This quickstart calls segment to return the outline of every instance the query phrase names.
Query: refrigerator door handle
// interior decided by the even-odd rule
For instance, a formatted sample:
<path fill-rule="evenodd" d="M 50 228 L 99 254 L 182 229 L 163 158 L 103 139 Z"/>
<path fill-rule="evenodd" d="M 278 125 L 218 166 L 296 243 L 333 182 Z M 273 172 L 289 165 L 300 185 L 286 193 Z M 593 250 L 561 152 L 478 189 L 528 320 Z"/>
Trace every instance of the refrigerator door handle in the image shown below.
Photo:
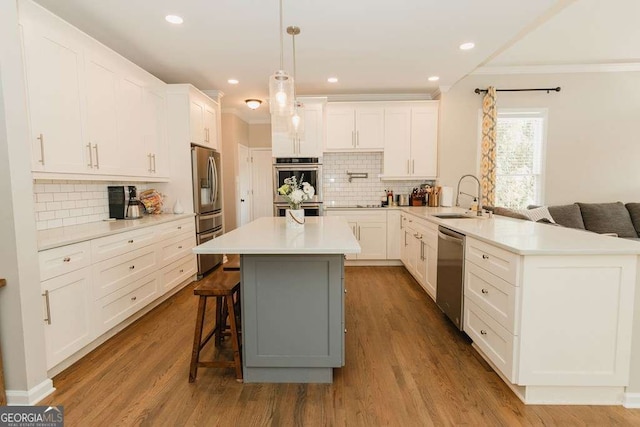
<path fill-rule="evenodd" d="M 214 157 L 210 157 L 210 162 L 213 172 L 214 183 L 212 186 L 212 204 L 216 203 L 218 199 L 219 190 L 218 186 L 219 186 L 218 172 Z"/>
<path fill-rule="evenodd" d="M 210 186 L 209 203 L 212 204 L 215 202 L 215 193 L 217 185 L 215 170 L 215 166 L 213 157 L 208 157 L 208 175 Z"/>

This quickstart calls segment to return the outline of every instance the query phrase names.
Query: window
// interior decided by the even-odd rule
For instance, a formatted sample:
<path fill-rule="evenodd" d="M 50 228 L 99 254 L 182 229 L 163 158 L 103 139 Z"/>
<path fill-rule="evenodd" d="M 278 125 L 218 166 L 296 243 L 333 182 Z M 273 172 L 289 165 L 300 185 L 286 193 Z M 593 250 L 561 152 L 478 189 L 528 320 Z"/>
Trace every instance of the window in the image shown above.
<path fill-rule="evenodd" d="M 544 147 L 546 136 L 546 110 L 517 110 L 505 109 L 498 111 L 496 151 L 496 196 L 495 205 L 513 208 L 523 208 L 531 204 L 541 204 L 543 200 Z"/>

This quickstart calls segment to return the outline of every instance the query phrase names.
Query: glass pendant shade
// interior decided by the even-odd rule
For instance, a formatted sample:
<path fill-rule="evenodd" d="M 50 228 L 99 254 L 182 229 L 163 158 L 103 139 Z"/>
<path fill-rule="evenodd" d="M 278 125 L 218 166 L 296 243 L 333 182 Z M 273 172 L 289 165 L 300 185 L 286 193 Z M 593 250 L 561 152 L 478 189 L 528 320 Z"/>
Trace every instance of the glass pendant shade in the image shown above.
<path fill-rule="evenodd" d="M 270 111 L 272 115 L 287 116 L 292 116 L 294 109 L 294 79 L 282 70 L 278 70 L 269 78 L 269 93 Z"/>
<path fill-rule="evenodd" d="M 271 114 L 271 122 L 272 132 L 286 135 L 291 133 L 292 124 L 291 121 L 291 115 L 285 115 Z"/>
<path fill-rule="evenodd" d="M 294 111 L 290 119 L 291 124 L 290 128 L 290 132 L 291 136 L 295 137 L 300 140 L 304 140 L 304 120 L 305 116 L 304 109 L 304 104 L 296 99 Z"/>

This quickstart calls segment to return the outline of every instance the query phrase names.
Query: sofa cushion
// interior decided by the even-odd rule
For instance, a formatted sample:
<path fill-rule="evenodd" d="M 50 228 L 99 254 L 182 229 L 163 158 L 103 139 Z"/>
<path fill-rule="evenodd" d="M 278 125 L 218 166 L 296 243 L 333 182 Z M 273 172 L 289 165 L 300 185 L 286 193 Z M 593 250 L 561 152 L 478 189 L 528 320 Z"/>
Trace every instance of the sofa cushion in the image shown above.
<path fill-rule="evenodd" d="M 614 203 L 578 203 L 586 229 L 598 233 L 615 233 L 622 237 L 638 237 L 629 213 L 622 202 L 616 202 Z"/>
<path fill-rule="evenodd" d="M 508 217 L 525 220 L 529 220 L 530 219 L 526 216 L 514 210 L 508 208 L 500 207 L 495 207 L 493 212 L 497 215 Z"/>
<path fill-rule="evenodd" d="M 633 224 L 637 234 L 638 235 L 633 237 L 640 236 L 640 203 L 627 203 L 625 206 L 630 215 Z"/>
<path fill-rule="evenodd" d="M 580 208 L 577 204 L 566 205 L 548 206 L 549 213 L 550 213 L 556 223 L 566 227 L 580 229 L 585 229 L 585 224 L 584 224 Z M 530 209 L 539 207 L 534 205 L 527 206 Z"/>

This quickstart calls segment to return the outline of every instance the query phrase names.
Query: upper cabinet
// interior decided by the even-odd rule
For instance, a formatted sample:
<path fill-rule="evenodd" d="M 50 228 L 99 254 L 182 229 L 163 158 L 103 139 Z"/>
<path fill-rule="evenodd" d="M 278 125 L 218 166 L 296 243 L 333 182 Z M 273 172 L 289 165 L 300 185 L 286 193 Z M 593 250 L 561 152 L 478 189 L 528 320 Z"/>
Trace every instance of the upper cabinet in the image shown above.
<path fill-rule="evenodd" d="M 385 107 L 384 118 L 384 165 L 382 179 L 434 179 L 437 175 L 437 137 L 438 115 L 438 101 L 422 101 L 409 103 L 398 103 Z"/>
<path fill-rule="evenodd" d="M 189 103 L 190 129 L 190 139 L 192 143 L 204 146 L 213 149 L 220 150 L 220 145 L 218 139 L 218 133 L 220 116 L 218 102 L 211 99 L 204 94 L 196 90 L 192 90 L 190 94 Z"/>
<path fill-rule="evenodd" d="M 371 102 L 355 103 L 338 102 L 326 104 L 326 128 L 325 151 L 382 151 L 384 147 L 384 104 Z"/>
<path fill-rule="evenodd" d="M 323 115 L 326 98 L 316 97 L 312 98 L 298 98 L 304 105 L 304 135 L 296 135 L 286 132 L 272 132 L 272 153 L 273 157 L 318 157 L 322 156 L 322 147 L 324 124 Z"/>
<path fill-rule="evenodd" d="M 20 4 L 20 24 L 22 32 L 31 134 L 32 168 L 35 178 L 58 178 L 69 173 L 78 178 L 84 175 L 98 178 L 117 177 L 154 181 L 166 180 L 168 168 L 160 166 L 168 163 L 167 153 L 165 84 L 156 78 L 67 23 L 31 1 L 23 0 Z"/>

